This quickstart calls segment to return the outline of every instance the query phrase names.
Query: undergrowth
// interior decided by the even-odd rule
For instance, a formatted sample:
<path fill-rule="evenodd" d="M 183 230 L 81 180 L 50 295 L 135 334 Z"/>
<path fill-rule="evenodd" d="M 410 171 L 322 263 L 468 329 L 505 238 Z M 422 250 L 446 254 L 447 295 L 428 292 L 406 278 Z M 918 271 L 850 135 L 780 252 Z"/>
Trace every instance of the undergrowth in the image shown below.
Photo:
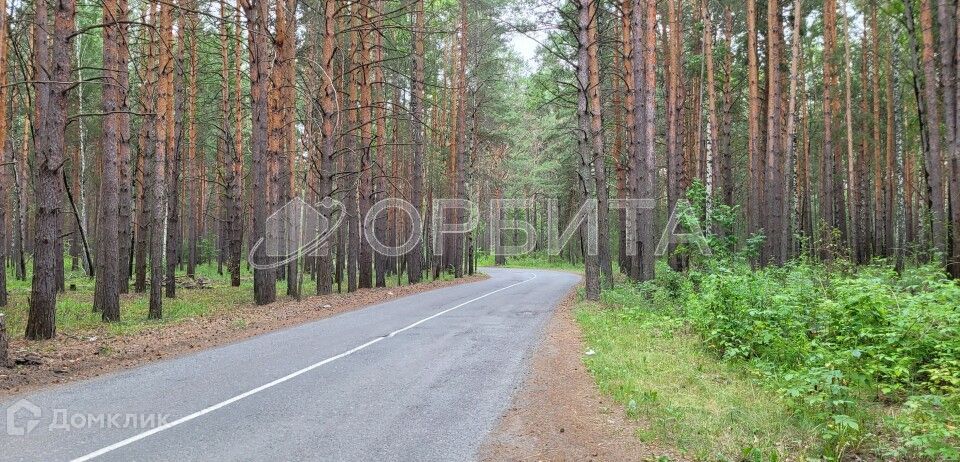
<path fill-rule="evenodd" d="M 789 400 L 795 409 L 822 424 L 823 454 L 836 459 L 852 453 L 884 458 L 921 458 L 939 460 L 960 460 L 960 300 L 960 287 L 933 265 L 908 269 L 901 275 L 881 264 L 857 268 L 798 261 L 780 268 L 752 270 L 743 265 L 717 265 L 707 273 L 689 273 L 689 291 L 683 294 L 685 318 L 701 337 L 705 347 L 721 359 L 743 363 Z"/>
<path fill-rule="evenodd" d="M 656 280 L 604 293 L 604 304 L 627 330 L 653 324 L 659 333 L 689 332 L 688 340 L 717 363 L 739 370 L 738 379 L 757 383 L 785 404 L 800 435 L 811 428 L 815 437 L 800 447 L 760 445 L 767 457 L 837 460 L 960 460 L 960 287 L 933 265 L 914 267 L 899 274 L 883 262 L 858 268 L 840 261 L 827 265 L 800 259 L 778 268 L 753 269 L 732 259 L 716 259 L 686 273 L 674 272 L 664 265 L 657 268 Z M 601 311 L 581 316 L 590 340 L 593 318 L 611 316 Z M 730 448 L 724 448 L 709 460 L 731 458 Z M 621 366 L 635 374 L 642 374 L 630 362 Z M 699 399 L 710 400 L 716 391 L 706 391 Z M 757 446 L 747 441 L 743 449 L 748 452 Z"/>

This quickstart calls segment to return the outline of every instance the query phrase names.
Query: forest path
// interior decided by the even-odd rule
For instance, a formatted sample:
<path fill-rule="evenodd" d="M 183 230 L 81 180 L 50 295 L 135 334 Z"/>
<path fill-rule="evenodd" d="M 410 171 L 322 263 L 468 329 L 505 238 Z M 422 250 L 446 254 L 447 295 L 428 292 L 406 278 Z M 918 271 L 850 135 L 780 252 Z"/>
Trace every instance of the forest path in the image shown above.
<path fill-rule="evenodd" d="M 510 404 L 514 391 L 523 379 L 528 360 L 557 304 L 580 279 L 577 275 L 551 271 L 488 269 L 489 280 L 426 292 L 192 355 L 21 397 L 37 408 L 21 408 L 14 423 L 18 429 L 34 428 L 22 437 L 0 431 L 0 460 L 66 460 L 468 460 L 476 457 L 478 448 Z"/>

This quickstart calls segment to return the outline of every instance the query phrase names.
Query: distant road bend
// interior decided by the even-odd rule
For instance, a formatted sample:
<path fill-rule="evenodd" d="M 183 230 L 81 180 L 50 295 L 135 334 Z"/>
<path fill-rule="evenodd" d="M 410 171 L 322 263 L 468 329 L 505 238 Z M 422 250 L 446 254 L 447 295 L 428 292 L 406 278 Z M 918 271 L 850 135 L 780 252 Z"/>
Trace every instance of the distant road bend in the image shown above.
<path fill-rule="evenodd" d="M 422 293 L 190 355 L 1 402 L 4 411 L 21 402 L 16 428 L 25 430 L 29 412 L 41 411 L 31 431 L 19 437 L 0 430 L 0 461 L 171 460 L 418 460 L 471 460 L 510 403 L 513 390 L 521 383 L 526 363 L 557 303 L 580 280 L 577 275 L 551 271 L 485 268 L 491 279 Z M 164 425 L 128 425 L 127 416 Z M 23 410 L 21 398 L 37 407 Z M 52 427 L 56 413 L 61 421 Z"/>

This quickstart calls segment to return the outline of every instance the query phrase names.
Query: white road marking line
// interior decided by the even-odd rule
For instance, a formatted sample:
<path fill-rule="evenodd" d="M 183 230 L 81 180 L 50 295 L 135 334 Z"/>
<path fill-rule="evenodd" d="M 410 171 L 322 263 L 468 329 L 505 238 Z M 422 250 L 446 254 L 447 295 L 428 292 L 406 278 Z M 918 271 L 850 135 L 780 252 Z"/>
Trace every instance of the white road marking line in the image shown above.
<path fill-rule="evenodd" d="M 528 282 L 536 278 L 536 274 L 530 272 L 531 278 L 490 292 L 425 318 L 382 337 L 378 337 L 361 345 L 332 357 L 326 359 L 268 383 L 206 408 L 176 420 L 133 436 L 111 445 L 72 460 L 72 462 L 81 462 L 88 461 L 158 433 L 200 417 L 277 385 L 290 380 L 305 373 L 337 360 L 351 355 L 383 340 L 394 336 L 430 320 L 497 293 Z"/>

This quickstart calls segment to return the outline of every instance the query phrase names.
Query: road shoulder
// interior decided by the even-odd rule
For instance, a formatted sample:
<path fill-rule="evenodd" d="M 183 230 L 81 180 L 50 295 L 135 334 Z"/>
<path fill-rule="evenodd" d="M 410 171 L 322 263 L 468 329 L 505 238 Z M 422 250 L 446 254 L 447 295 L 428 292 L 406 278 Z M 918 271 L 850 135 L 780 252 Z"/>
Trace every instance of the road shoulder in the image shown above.
<path fill-rule="evenodd" d="M 575 289 L 561 301 L 547 327 L 542 341 L 531 360 L 529 373 L 516 393 L 510 407 L 481 448 L 478 459 L 485 461 L 518 460 L 569 460 L 636 461 L 653 460 L 662 455 L 673 456 L 672 452 L 643 444 L 635 435 L 640 424 L 627 418 L 621 406 L 611 399 L 602 395 L 581 360 L 585 348 L 580 329 L 573 314 L 577 294 Z"/>

